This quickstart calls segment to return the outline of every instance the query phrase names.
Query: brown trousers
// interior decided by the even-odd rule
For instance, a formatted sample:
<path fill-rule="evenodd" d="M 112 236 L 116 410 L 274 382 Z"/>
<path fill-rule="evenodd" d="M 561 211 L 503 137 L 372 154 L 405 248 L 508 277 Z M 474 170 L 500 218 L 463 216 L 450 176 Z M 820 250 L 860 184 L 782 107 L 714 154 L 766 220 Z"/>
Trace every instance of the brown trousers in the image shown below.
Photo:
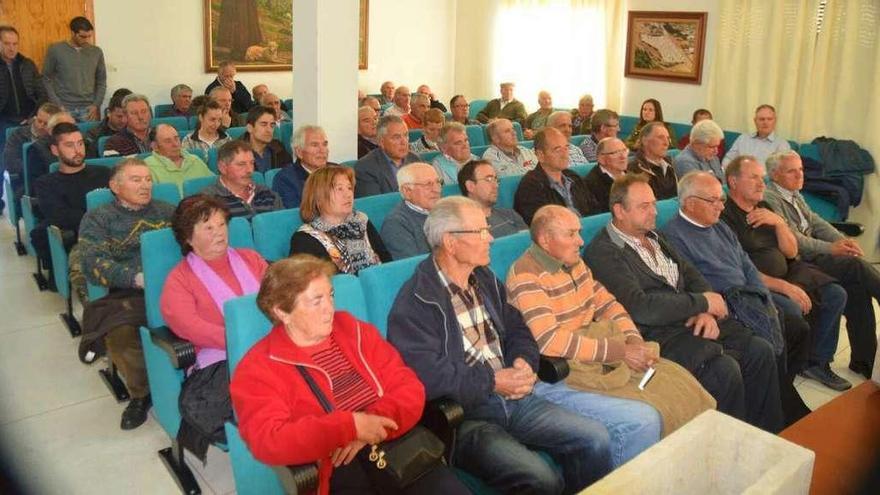
<path fill-rule="evenodd" d="M 142 346 L 138 330 L 135 326 L 125 325 L 114 328 L 105 337 L 105 344 L 110 358 L 124 379 L 131 398 L 145 398 L 149 393 L 148 381 Z"/>

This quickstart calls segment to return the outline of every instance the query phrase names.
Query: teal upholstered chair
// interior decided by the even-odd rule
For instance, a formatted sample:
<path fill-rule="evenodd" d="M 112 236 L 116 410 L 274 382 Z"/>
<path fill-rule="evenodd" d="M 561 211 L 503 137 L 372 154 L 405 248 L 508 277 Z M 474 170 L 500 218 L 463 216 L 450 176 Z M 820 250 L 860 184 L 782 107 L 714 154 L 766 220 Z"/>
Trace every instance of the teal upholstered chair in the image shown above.
<path fill-rule="evenodd" d="M 210 185 L 215 183 L 218 177 L 214 176 L 208 176 L 206 177 L 201 177 L 185 180 L 183 186 L 183 196 L 186 197 L 197 194 Z"/>
<path fill-rule="evenodd" d="M 656 203 L 657 213 L 656 225 L 658 229 L 663 227 L 667 221 L 671 219 L 678 212 L 679 206 L 679 202 L 677 198 L 671 198 L 659 201 Z"/>
<path fill-rule="evenodd" d="M 182 259 L 180 248 L 170 227 L 142 234 L 141 240 L 141 253 L 143 265 L 147 326 L 139 328 L 149 382 L 154 412 L 158 421 L 171 439 L 171 446 L 160 450 L 158 454 L 175 481 L 186 493 L 194 493 L 192 489 L 199 490 L 191 471 L 183 460 L 183 451 L 176 439 L 181 420 L 178 404 L 186 369 L 195 362 L 195 348 L 191 343 L 175 336 L 167 326 L 161 314 L 160 305 L 161 294 L 168 274 Z M 250 224 L 244 218 L 232 218 L 229 224 L 229 245 L 238 248 L 253 248 Z M 216 445 L 226 451 L 226 445 Z"/>
<path fill-rule="evenodd" d="M 505 281 L 509 270 L 512 265 L 525 251 L 531 244 L 530 231 L 522 231 L 515 234 L 496 239 L 490 246 L 490 267 L 495 274 L 500 280 Z"/>
<path fill-rule="evenodd" d="M 484 99 L 476 99 L 470 101 L 470 104 L 468 116 L 469 119 L 476 119 L 477 114 L 481 111 L 486 107 L 490 100 Z"/>
<path fill-rule="evenodd" d="M 401 195 L 396 192 L 389 193 L 354 199 L 354 209 L 365 213 L 375 228 L 379 231 L 386 216 L 401 200 Z"/>
<path fill-rule="evenodd" d="M 607 224 L 611 219 L 610 213 L 606 212 L 601 214 L 586 216 L 581 219 L 581 232 L 580 234 L 585 246 L 589 245 L 592 240 Z"/>
<path fill-rule="evenodd" d="M 281 210 L 257 214 L 252 220 L 254 243 L 256 250 L 268 261 L 272 262 L 289 256 L 291 237 L 302 224 L 299 209 L 285 209 Z"/>
<path fill-rule="evenodd" d="M 242 495 L 253 494 L 276 494 L 291 493 L 291 488 L 299 488 L 302 492 L 303 485 L 297 486 L 296 480 L 287 480 L 294 486 L 286 490 L 286 483 L 282 484 L 276 472 L 284 474 L 287 470 L 283 467 L 274 469 L 256 460 L 240 437 L 236 424 L 227 422 L 226 429 L 228 446 L 237 493 Z M 228 301 L 225 305 L 227 356 L 230 376 L 234 376 L 235 368 L 249 349 L 267 334 L 271 328 L 271 324 L 257 307 L 255 294 Z M 348 311 L 360 319 L 366 319 L 367 310 L 360 283 L 357 278 L 351 275 L 344 274 L 333 276 L 336 309 Z M 316 472 L 311 470 L 312 481 L 316 482 Z"/>
<path fill-rule="evenodd" d="M 513 208 L 514 199 L 516 191 L 522 178 L 521 174 L 520 175 L 506 176 L 499 178 L 499 185 L 498 196 L 496 205 L 500 208 Z"/>
<path fill-rule="evenodd" d="M 59 294 L 65 299 L 66 305 L 66 311 L 58 315 L 73 338 L 79 336 L 81 333 L 81 327 L 73 311 L 71 287 L 69 277 L 69 257 L 63 243 L 63 236 L 61 230 L 56 226 L 52 225 L 47 228 L 47 233 L 52 265 L 52 271 L 56 287 Z"/>
<path fill-rule="evenodd" d="M 470 145 L 472 149 L 478 146 L 484 146 L 489 144 L 488 137 L 484 132 L 483 126 L 479 125 L 466 125 L 466 132 L 468 139 Z"/>

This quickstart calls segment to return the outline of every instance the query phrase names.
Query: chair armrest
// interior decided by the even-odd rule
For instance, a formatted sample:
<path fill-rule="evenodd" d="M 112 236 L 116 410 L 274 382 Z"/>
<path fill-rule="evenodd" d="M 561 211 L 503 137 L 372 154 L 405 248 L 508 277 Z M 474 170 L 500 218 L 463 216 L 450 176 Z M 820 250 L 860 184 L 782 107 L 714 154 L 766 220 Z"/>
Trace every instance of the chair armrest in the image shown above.
<path fill-rule="evenodd" d="M 196 360 L 196 353 L 194 345 L 190 342 L 180 338 L 173 334 L 168 327 L 150 328 L 151 339 L 154 345 L 160 348 L 168 355 L 172 365 L 175 369 L 184 369 L 188 368 L 194 364 Z"/>
<path fill-rule="evenodd" d="M 545 356 L 540 356 L 538 375 L 539 379 L 547 383 L 555 383 L 566 378 L 570 372 L 570 368 L 568 362 L 565 358 Z"/>
<path fill-rule="evenodd" d="M 292 494 L 290 495 L 313 493 L 317 491 L 318 483 L 318 470 L 316 464 L 304 464 L 302 465 L 280 466 L 272 466 L 273 470 L 278 477 L 286 494 Z"/>
<path fill-rule="evenodd" d="M 454 445 L 455 432 L 463 420 L 464 412 L 462 406 L 451 398 L 442 397 L 437 399 L 431 400 L 426 402 L 420 423 L 438 437 L 445 444 L 445 449 L 444 453 L 447 460 L 451 460 L 452 449 Z"/>
<path fill-rule="evenodd" d="M 855 237 L 859 236 L 863 233 L 865 229 L 863 224 L 852 222 L 830 222 L 835 228 L 844 234 L 850 237 Z"/>

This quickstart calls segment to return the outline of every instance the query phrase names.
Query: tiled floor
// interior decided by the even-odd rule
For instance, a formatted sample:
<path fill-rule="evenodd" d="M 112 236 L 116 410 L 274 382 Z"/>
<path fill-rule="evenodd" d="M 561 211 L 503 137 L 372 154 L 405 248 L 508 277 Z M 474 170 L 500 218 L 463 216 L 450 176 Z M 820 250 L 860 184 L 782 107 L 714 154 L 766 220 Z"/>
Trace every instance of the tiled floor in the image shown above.
<path fill-rule="evenodd" d="M 49 494 L 114 493 L 174 494 L 179 492 L 155 453 L 169 443 L 166 434 L 152 417 L 144 426 L 130 432 L 120 431 L 119 420 L 124 406 L 115 402 L 97 375 L 100 362 L 88 367 L 80 363 L 76 354 L 77 340 L 71 338 L 57 316 L 65 308 L 59 295 L 48 292 L 38 292 L 31 276 L 34 266 L 33 258 L 16 256 L 13 246 L 14 232 L 6 219 L 0 220 L 0 338 L 0 436 L 3 464 L 12 466 L 29 493 Z M 234 493 L 234 486 L 227 457 L 221 451 L 211 450 L 207 467 L 191 461 L 204 494 Z M 798 379 L 797 388 L 810 408 L 816 408 L 835 397 L 838 393 L 812 382 Z M 833 369 L 855 384 L 864 380 L 847 370 L 849 346 L 843 329 Z"/>
<path fill-rule="evenodd" d="M 38 292 L 31 276 L 34 266 L 33 258 L 16 256 L 13 246 L 14 232 L 4 216 L 0 221 L 0 328 L 0 452 L 3 466 L 12 469 L 28 494 L 175 494 L 180 492 L 160 461 L 156 451 L 169 445 L 167 434 L 152 417 L 140 428 L 126 433 L 118 427 L 123 406 L 114 400 L 98 376 L 99 362 L 89 366 L 81 364 L 76 353 L 77 339 L 72 339 L 58 317 L 65 304 L 56 293 Z M 206 468 L 198 461 L 191 462 L 203 492 L 208 495 L 235 493 L 231 470 L 225 454 L 213 448 Z"/>

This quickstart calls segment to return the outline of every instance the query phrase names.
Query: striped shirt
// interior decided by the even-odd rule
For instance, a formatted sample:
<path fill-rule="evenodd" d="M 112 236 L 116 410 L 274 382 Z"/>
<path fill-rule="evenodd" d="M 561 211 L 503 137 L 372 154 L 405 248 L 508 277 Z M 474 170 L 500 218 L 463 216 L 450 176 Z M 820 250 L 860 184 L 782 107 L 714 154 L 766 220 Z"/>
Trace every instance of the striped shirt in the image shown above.
<path fill-rule="evenodd" d="M 502 349 L 499 336 L 492 320 L 485 308 L 476 286 L 476 279 L 472 273 L 469 278 L 467 287 L 461 288 L 447 279 L 438 266 L 437 271 L 442 283 L 449 293 L 456 318 L 463 335 L 463 343 L 466 365 L 471 366 L 479 364 L 487 364 L 497 371 L 504 368 Z"/>
<path fill-rule="evenodd" d="M 613 223 L 609 224 L 615 233 L 628 245 L 637 253 L 650 270 L 665 280 L 671 287 L 676 288 L 678 283 L 679 275 L 679 271 L 677 263 L 667 256 L 663 251 L 657 240 L 657 234 L 652 231 L 648 232 L 645 237 L 650 245 L 650 247 L 644 246 L 639 239 L 628 235 L 619 230 Z"/>
<path fill-rule="evenodd" d="M 362 411 L 378 400 L 378 396 L 373 389 L 353 367 L 332 337 L 313 347 L 311 356 L 316 365 L 326 372 L 330 376 L 333 398 L 337 409 L 345 411 Z"/>
<path fill-rule="evenodd" d="M 506 283 L 511 302 L 522 314 L 538 345 L 541 354 L 586 362 L 612 362 L 620 360 L 624 357 L 623 339 L 589 338 L 578 334 L 582 329 L 594 322 L 611 321 L 617 331 L 628 340 L 641 337 L 633 321 L 623 307 L 605 287 L 593 278 L 589 269 L 582 260 L 570 267 L 552 257 L 540 247 L 534 244 L 511 266 Z"/>

